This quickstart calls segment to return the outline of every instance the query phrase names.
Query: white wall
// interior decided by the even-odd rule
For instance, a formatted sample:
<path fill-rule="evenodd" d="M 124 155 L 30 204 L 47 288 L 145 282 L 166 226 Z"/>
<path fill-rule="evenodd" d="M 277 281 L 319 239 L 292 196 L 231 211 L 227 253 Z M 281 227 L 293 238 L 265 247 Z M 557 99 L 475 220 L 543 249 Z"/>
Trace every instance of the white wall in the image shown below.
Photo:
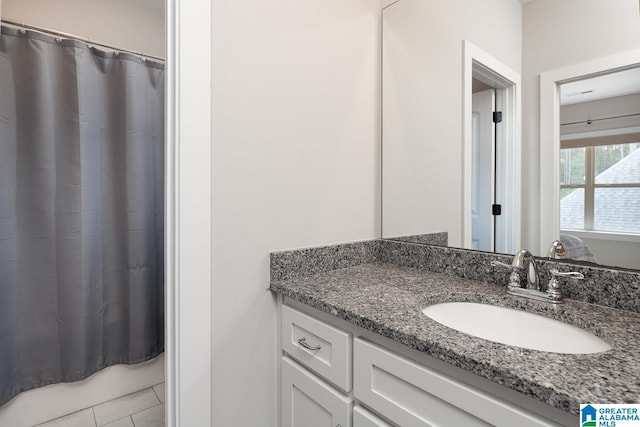
<path fill-rule="evenodd" d="M 523 232 L 522 237 L 524 246 L 538 253 L 540 249 L 544 252 L 546 248 L 538 248 L 540 216 L 539 210 L 540 200 L 540 148 L 539 139 L 540 95 L 539 74 L 543 72 L 617 53 L 639 48 L 640 40 L 639 5 L 637 0 L 536 0 L 526 4 L 523 8 L 523 46 L 522 50 L 523 112 L 522 126 L 523 132 Z"/>
<path fill-rule="evenodd" d="M 163 58 L 165 57 L 164 10 L 160 7 L 146 7 L 142 1 L 123 0 L 2 0 L 2 14 L 3 18 L 72 34 L 125 49 L 137 51 Z"/>
<path fill-rule="evenodd" d="M 450 246 L 462 246 L 462 121 L 463 86 L 462 47 L 465 39 L 518 73 L 521 67 L 521 5 L 513 0 L 489 0 L 481 2 L 461 0 L 442 1 L 402 0 L 384 10 L 383 119 L 383 233 L 385 237 L 448 231 Z"/>
<path fill-rule="evenodd" d="M 277 410 L 277 332 L 275 299 L 269 290 L 269 251 L 323 244 L 376 238 L 378 228 L 378 136 L 379 0 L 282 0 L 275 2 L 248 0 L 214 0 L 213 5 L 213 278 L 213 426 L 275 426 Z"/>
<path fill-rule="evenodd" d="M 595 239 L 583 238 L 584 241 L 592 251 L 596 257 L 598 263 L 606 265 L 636 269 L 640 268 L 639 262 L 640 258 L 640 243 L 629 241 L 615 241 L 603 239 Z"/>

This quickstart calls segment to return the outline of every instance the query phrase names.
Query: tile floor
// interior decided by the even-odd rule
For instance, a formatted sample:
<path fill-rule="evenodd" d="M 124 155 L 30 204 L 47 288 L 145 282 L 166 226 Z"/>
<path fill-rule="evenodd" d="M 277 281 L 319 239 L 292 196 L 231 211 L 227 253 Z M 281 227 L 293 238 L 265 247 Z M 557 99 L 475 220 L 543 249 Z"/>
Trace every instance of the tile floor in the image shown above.
<path fill-rule="evenodd" d="M 92 407 L 40 424 L 36 427 L 165 427 L 164 416 L 165 384 L 161 383 L 152 387 L 96 405 Z"/>

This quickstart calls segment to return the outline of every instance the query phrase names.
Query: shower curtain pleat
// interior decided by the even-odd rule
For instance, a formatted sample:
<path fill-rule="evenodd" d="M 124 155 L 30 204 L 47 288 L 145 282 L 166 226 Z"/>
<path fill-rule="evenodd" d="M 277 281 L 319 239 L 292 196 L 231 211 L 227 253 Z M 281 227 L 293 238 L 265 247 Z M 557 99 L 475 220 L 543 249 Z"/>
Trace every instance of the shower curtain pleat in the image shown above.
<path fill-rule="evenodd" d="M 114 55 L 85 47 L 81 42 L 66 40 L 60 43 L 50 36 L 3 27 L 0 39 L 0 405 L 23 391 L 53 383 L 78 381 L 107 366 L 119 363 L 137 363 L 155 357 L 164 350 L 163 182 L 164 178 L 164 71 L 162 65 L 127 54 Z"/>
<path fill-rule="evenodd" d="M 15 370 L 17 351 L 17 330 L 15 322 L 17 315 L 15 302 L 17 298 L 17 243 L 16 239 L 17 219 L 16 214 L 17 164 L 17 135 L 15 103 L 15 89 L 13 83 L 13 71 L 11 59 L 0 51 L 0 103 L 0 278 L 0 334 L 0 343 L 2 347 L 0 359 L 0 381 L 10 385 L 16 382 L 16 374 Z M 0 403 L 7 399 L 0 398 Z M 0 388 L 5 389 L 5 385 Z"/>

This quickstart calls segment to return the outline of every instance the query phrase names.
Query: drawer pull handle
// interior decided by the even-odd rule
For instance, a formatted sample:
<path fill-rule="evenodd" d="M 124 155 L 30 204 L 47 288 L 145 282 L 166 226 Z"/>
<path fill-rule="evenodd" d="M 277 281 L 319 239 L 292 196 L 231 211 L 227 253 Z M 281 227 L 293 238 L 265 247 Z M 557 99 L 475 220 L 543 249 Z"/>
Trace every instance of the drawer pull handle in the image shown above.
<path fill-rule="evenodd" d="M 306 341 L 306 337 L 301 337 L 303 338 L 298 339 L 298 343 L 304 348 L 311 351 L 316 351 L 321 349 L 321 346 L 319 345 L 313 346 L 309 345 Z"/>

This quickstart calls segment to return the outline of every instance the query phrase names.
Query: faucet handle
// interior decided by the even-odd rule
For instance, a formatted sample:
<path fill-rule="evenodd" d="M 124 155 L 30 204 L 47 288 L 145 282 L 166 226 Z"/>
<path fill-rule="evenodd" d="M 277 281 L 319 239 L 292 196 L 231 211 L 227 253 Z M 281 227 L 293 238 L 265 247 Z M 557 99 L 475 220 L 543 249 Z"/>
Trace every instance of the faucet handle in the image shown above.
<path fill-rule="evenodd" d="M 508 268 L 516 268 L 512 266 L 512 265 L 495 260 L 494 260 L 489 263 L 493 266 Z"/>
<path fill-rule="evenodd" d="M 566 277 L 577 279 L 584 279 L 584 275 L 582 273 L 574 272 L 560 272 L 556 269 L 551 269 L 550 272 L 552 275 L 552 277 L 548 284 L 547 291 L 548 296 L 549 300 L 553 303 L 558 303 L 562 301 L 563 297 L 560 284 L 559 278 Z"/>
<path fill-rule="evenodd" d="M 514 288 L 521 288 L 521 280 L 519 272 L 520 268 L 511 264 L 504 263 L 496 260 L 490 262 L 490 264 L 493 266 L 512 269 L 511 275 L 510 275 L 508 287 L 509 289 Z"/>
<path fill-rule="evenodd" d="M 570 277 L 576 279 L 584 279 L 584 275 L 582 273 L 576 272 L 561 272 L 556 269 L 551 269 L 550 272 L 553 276 L 562 277 Z"/>

